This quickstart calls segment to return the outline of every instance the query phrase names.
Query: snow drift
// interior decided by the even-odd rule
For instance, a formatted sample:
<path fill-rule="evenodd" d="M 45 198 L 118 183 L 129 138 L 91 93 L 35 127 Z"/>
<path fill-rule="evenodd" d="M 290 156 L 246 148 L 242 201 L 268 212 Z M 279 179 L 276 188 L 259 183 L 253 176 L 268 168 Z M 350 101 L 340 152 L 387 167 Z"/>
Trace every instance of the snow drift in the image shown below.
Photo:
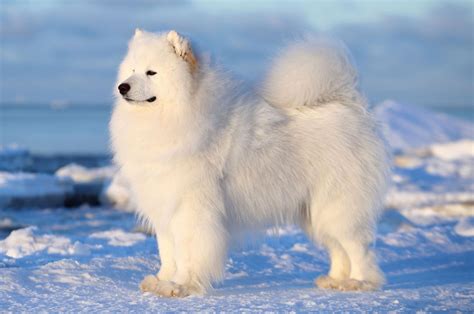
<path fill-rule="evenodd" d="M 470 122 L 455 118 L 446 114 L 438 113 L 412 105 L 404 105 L 391 100 L 387 100 L 373 107 L 374 112 L 383 127 L 384 134 L 390 145 L 394 151 L 401 151 L 423 147 L 438 143 L 444 143 L 466 139 L 474 139 L 474 125 Z"/>

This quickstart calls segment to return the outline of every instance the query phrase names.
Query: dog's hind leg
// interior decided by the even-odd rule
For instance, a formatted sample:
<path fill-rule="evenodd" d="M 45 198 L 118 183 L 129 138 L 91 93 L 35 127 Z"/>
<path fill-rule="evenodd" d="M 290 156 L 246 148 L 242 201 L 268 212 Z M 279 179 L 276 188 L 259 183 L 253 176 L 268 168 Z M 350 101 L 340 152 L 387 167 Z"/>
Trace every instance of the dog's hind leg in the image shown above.
<path fill-rule="evenodd" d="M 376 290 L 384 281 L 384 277 L 377 264 L 374 253 L 369 246 L 363 242 L 356 239 L 346 239 L 344 240 L 338 240 L 336 245 L 332 240 L 325 244 L 328 249 L 331 261 L 331 266 L 328 275 L 324 275 L 317 278 L 315 282 L 317 286 L 321 288 L 343 290 L 343 291 L 356 290 Z"/>
<path fill-rule="evenodd" d="M 350 280 L 345 282 L 343 290 L 374 290 L 381 286 L 385 281 L 383 274 L 378 266 L 374 252 L 370 243 L 354 238 L 346 239 L 341 242 L 350 259 L 351 267 Z"/>
<path fill-rule="evenodd" d="M 310 239 L 315 243 L 320 243 L 328 250 L 330 261 L 330 269 L 328 275 L 323 275 L 317 278 L 316 283 L 319 288 L 326 288 L 337 289 L 339 282 L 350 278 L 351 265 L 349 258 L 346 252 L 337 239 L 326 234 L 322 239 L 317 240 L 316 237 L 317 230 L 311 220 L 311 214 L 305 207 L 302 222 L 302 227 Z"/>
<path fill-rule="evenodd" d="M 378 267 L 374 253 L 370 246 L 374 231 L 371 225 L 370 217 L 357 217 L 358 211 L 351 211 L 351 207 L 347 204 L 346 199 L 339 200 L 325 203 L 326 207 L 319 207 L 319 211 L 311 212 L 311 217 L 306 224 L 306 229 L 311 229 L 310 235 L 328 250 L 330 258 L 330 270 L 328 274 L 318 277 L 315 282 L 318 287 L 341 290 L 373 290 L 378 288 L 384 281 L 382 273 Z"/>
<path fill-rule="evenodd" d="M 350 275 L 351 267 L 350 261 L 344 249 L 336 239 L 330 238 L 326 238 L 324 241 L 324 245 L 327 249 L 329 254 L 330 260 L 330 269 L 328 275 L 322 275 L 316 279 L 316 283 L 318 287 L 323 288 L 337 289 L 340 283 L 345 280 L 349 279 Z"/>

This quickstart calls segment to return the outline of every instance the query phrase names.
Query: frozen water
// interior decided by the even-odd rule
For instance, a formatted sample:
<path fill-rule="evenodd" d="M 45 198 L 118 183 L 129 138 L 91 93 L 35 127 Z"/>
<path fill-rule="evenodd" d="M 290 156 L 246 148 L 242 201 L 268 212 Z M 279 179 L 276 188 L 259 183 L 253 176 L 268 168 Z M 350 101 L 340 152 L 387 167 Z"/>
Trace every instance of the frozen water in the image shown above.
<path fill-rule="evenodd" d="M 23 173 L 21 172 L 16 173 L 4 172 L 0 172 L 0 209 L 3 207 L 33 207 L 60 206 L 63 204 L 67 194 L 72 192 L 72 183 L 60 180 L 54 176 L 46 174 Z"/>

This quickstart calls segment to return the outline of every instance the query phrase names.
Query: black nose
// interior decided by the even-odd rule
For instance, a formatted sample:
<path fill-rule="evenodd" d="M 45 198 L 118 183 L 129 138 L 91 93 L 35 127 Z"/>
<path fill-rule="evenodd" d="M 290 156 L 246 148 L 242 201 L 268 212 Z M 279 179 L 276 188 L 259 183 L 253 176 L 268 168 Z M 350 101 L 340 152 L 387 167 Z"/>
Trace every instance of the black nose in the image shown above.
<path fill-rule="evenodd" d="M 121 95 L 125 95 L 130 89 L 131 88 L 129 84 L 127 83 L 123 83 L 119 85 L 118 88 Z"/>

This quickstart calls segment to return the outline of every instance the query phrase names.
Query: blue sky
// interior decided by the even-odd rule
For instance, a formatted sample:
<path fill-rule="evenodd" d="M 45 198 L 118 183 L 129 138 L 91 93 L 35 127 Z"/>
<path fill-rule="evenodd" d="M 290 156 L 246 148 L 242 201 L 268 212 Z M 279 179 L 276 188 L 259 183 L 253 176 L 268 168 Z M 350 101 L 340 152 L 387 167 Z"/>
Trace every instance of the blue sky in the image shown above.
<path fill-rule="evenodd" d="M 0 3 L 0 46 L 1 50 L 0 73 L 0 103 L 7 104 L 110 104 L 117 67 L 126 50 L 127 42 L 136 26 L 155 31 L 175 29 L 189 35 L 202 51 L 207 51 L 239 76 L 256 82 L 263 74 L 268 60 L 286 40 L 308 33 L 322 32 L 344 40 L 352 52 L 360 72 L 363 89 L 371 103 L 389 99 L 427 106 L 466 106 L 474 104 L 474 82 L 473 1 L 348 1 L 239 1 L 93 0 L 75 1 L 71 0 L 15 1 L 6 0 Z"/>

